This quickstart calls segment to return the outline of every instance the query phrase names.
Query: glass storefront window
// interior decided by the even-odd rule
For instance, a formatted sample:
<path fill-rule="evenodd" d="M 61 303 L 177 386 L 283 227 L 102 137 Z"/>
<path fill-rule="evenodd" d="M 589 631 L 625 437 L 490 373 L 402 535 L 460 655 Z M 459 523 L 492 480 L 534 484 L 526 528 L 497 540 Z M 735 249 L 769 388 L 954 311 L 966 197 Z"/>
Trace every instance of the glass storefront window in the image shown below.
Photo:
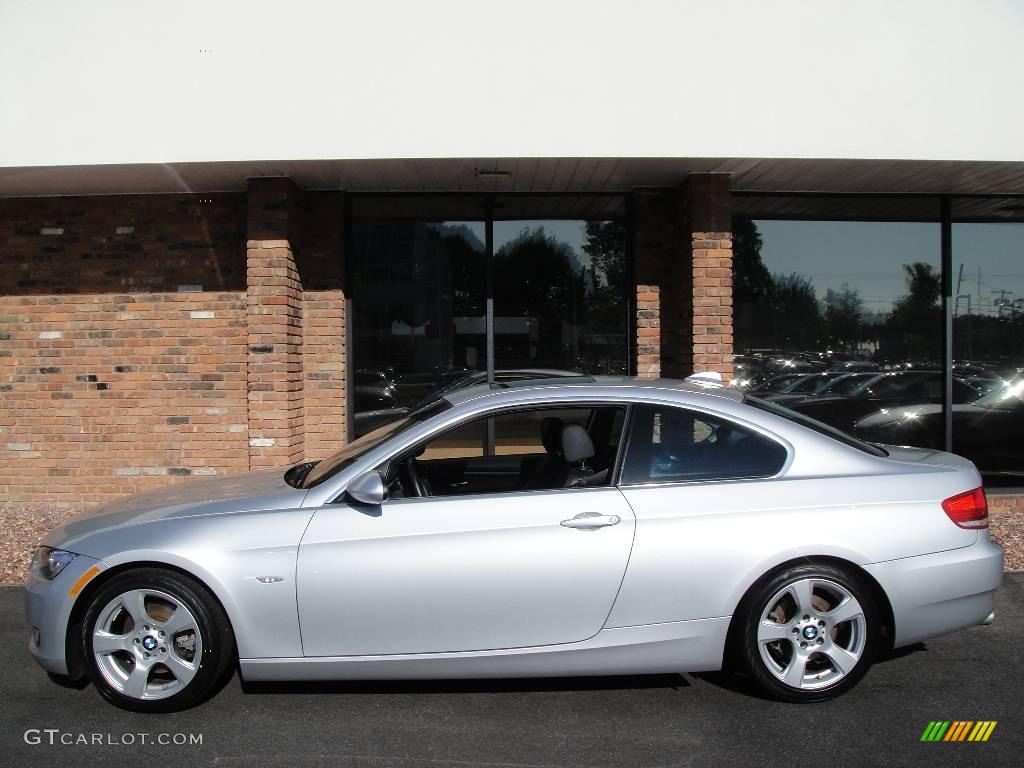
<path fill-rule="evenodd" d="M 935 434 L 916 435 L 910 440 L 890 426 L 906 414 L 936 413 L 941 426 L 943 379 L 939 204 L 937 198 L 846 198 L 734 196 L 734 330 L 737 383 L 755 394 L 874 442 L 935 444 Z M 954 401 L 968 402 L 982 393 L 967 382 L 955 382 Z"/>
<path fill-rule="evenodd" d="M 433 221 L 412 219 L 356 220 L 351 228 L 351 277 L 357 287 L 352 332 L 354 367 L 352 378 L 355 437 L 402 416 L 439 386 L 454 377 L 485 365 L 485 338 L 483 330 L 485 271 L 485 231 L 483 222 L 449 220 Z"/>
<path fill-rule="evenodd" d="M 550 369 L 593 374 L 623 374 L 627 373 L 625 261 L 626 230 L 623 222 L 571 220 L 519 220 L 494 222 L 495 347 L 496 369 Z"/>
<path fill-rule="evenodd" d="M 558 372 L 627 373 L 628 361 L 626 235 L 622 196 L 518 196 L 514 197 L 399 195 L 395 196 L 354 196 L 348 255 L 353 305 L 351 329 L 353 437 L 362 435 L 394 419 L 442 391 L 486 381 L 488 340 L 486 320 L 488 260 L 493 271 L 495 377 L 534 377 Z"/>
<path fill-rule="evenodd" d="M 970 406 L 953 406 L 953 450 L 973 460 L 982 472 L 987 486 L 1024 486 L 1024 448 L 1019 437 L 1024 433 L 1024 251 L 1024 200 L 1011 198 L 959 198 L 954 201 L 952 233 L 953 259 L 952 289 L 954 373 L 986 394 Z"/>

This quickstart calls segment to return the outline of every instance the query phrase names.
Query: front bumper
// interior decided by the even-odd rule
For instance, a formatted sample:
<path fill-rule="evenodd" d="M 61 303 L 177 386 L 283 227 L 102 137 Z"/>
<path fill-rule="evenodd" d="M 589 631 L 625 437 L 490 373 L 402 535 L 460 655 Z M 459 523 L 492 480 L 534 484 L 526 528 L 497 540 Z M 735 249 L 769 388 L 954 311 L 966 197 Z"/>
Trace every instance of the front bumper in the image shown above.
<path fill-rule="evenodd" d="M 25 595 L 26 616 L 32 632 L 29 642 L 29 650 L 37 662 L 47 671 L 57 674 L 66 675 L 70 673 L 66 655 L 66 644 L 68 622 L 79 591 L 74 597 L 69 592 L 90 569 L 97 568 L 96 576 L 109 567 L 101 561 L 80 554 L 52 580 L 46 580 L 32 569 L 25 583 Z"/>
<path fill-rule="evenodd" d="M 975 544 L 953 550 L 871 564 L 864 567 L 886 591 L 892 607 L 895 623 L 894 646 L 898 647 L 921 641 L 984 622 L 992 612 L 995 591 L 1001 583 L 1003 574 L 1003 548 L 991 541 L 987 530 L 982 530 Z"/>

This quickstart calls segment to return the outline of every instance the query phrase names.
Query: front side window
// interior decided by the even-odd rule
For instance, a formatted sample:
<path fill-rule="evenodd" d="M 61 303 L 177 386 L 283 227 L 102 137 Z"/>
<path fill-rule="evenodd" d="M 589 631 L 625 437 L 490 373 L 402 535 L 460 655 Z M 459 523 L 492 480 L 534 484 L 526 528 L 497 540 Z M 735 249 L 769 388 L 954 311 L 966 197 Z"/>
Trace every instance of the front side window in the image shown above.
<path fill-rule="evenodd" d="M 394 459 L 384 469 L 390 498 L 432 497 L 604 486 L 610 483 L 624 421 L 625 408 L 620 406 L 538 407 L 474 419 L 442 432 Z"/>
<path fill-rule="evenodd" d="M 786 450 L 779 444 L 753 431 L 725 420 L 702 413 L 672 406 L 646 405 L 635 407 L 622 477 L 624 485 L 685 481 L 701 481 L 771 476 L 779 473 L 786 460 Z"/>

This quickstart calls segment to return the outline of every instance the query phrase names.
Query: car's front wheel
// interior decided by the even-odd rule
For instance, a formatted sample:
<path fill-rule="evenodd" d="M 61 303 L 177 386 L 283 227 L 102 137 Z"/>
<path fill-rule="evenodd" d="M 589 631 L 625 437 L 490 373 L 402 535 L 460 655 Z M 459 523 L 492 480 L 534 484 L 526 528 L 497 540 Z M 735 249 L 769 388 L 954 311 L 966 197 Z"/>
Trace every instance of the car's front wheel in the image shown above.
<path fill-rule="evenodd" d="M 230 671 L 235 656 L 233 635 L 228 619 L 220 605 L 200 583 L 178 572 L 154 568 L 140 568 L 117 575 L 99 589 L 90 600 L 81 625 L 82 649 L 91 680 L 103 696 L 116 705 L 129 710 L 154 713 L 181 710 L 200 702 L 216 689 Z"/>
<path fill-rule="evenodd" d="M 863 678 L 876 655 L 880 635 L 882 616 L 874 594 L 863 578 L 851 570 L 824 564 L 807 564 L 788 568 L 759 585 L 745 600 L 742 610 L 742 659 L 748 671 L 764 692 L 776 699 L 792 702 L 813 702 L 832 698 L 847 691 Z"/>

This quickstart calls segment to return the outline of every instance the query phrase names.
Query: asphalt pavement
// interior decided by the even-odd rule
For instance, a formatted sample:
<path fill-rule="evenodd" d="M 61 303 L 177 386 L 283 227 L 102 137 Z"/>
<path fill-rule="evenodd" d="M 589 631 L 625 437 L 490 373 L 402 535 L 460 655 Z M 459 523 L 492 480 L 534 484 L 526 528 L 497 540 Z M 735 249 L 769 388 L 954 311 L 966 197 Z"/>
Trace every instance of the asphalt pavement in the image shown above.
<path fill-rule="evenodd" d="M 583 766 L 824 766 L 1011 766 L 1024 764 L 1024 666 L 1020 642 L 1024 634 L 1024 574 L 1008 574 L 997 599 L 997 621 L 904 650 L 877 664 L 859 686 L 838 700 L 816 705 L 784 705 L 756 697 L 741 681 L 718 674 L 463 682 L 242 685 L 237 676 L 213 699 L 195 710 L 162 717 L 126 713 L 105 703 L 91 686 L 78 689 L 57 686 L 29 657 L 20 588 L 0 588 L 0 765 L 103 765 L 336 766 L 340 768 L 389 768 Z M 986 743 L 921 743 L 921 735 L 931 720 L 994 720 L 999 722 Z"/>

